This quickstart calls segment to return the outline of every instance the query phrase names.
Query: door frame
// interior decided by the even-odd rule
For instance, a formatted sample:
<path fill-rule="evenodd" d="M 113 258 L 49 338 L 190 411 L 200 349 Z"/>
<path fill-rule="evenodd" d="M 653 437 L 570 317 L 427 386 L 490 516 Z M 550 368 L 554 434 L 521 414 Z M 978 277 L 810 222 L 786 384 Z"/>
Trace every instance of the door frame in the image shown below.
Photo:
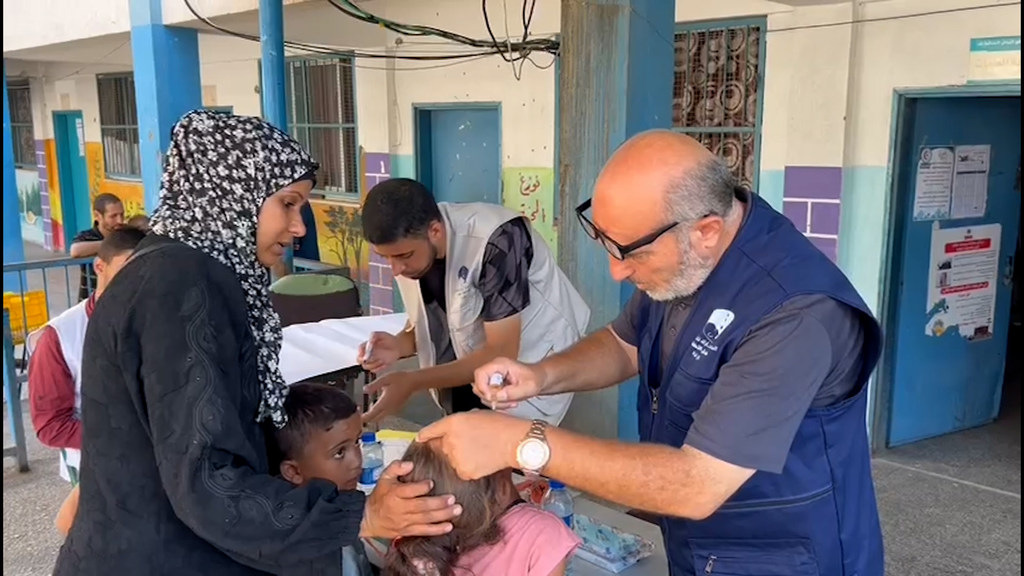
<path fill-rule="evenodd" d="M 80 110 L 57 110 L 52 112 L 52 118 L 54 137 L 54 152 L 56 167 L 56 173 L 60 188 L 60 197 L 62 217 L 62 224 L 64 231 L 65 249 L 70 250 L 72 239 L 81 231 L 87 228 L 83 226 L 87 221 L 91 227 L 92 220 L 91 197 L 89 186 L 87 153 L 82 159 L 82 168 L 84 172 L 83 182 L 76 182 L 71 150 L 65 148 L 69 143 L 65 141 L 63 148 L 59 137 L 60 129 L 76 130 L 74 126 L 68 126 L 74 123 L 76 118 L 81 118 L 84 124 L 84 112 Z M 87 144 L 83 133 L 80 137 L 76 131 L 76 136 L 81 138 L 80 147 L 84 150 Z M 79 197 L 81 193 L 78 184 L 84 184 L 85 199 Z M 66 173 L 69 181 L 63 179 Z"/>
<path fill-rule="evenodd" d="M 437 111 L 462 110 L 495 110 L 498 115 L 498 126 L 499 188 L 498 193 L 500 199 L 504 200 L 503 187 L 503 173 L 504 167 L 502 153 L 503 123 L 501 101 L 479 101 L 472 102 L 413 103 L 413 129 L 414 161 L 416 168 L 416 180 L 423 184 L 433 193 L 435 192 L 433 184 L 432 147 L 431 138 L 430 113 Z"/>
<path fill-rule="evenodd" d="M 880 270 L 878 318 L 884 334 L 895 334 L 899 293 L 899 273 L 903 264 L 902 244 L 907 203 L 901 200 L 895 188 L 905 168 L 899 164 L 907 145 L 905 130 L 908 105 L 912 100 L 935 98 L 1000 97 L 1021 97 L 1020 82 L 1010 83 L 993 83 L 921 88 L 898 88 L 894 90 L 891 110 L 888 169 L 886 176 L 886 193 L 883 238 L 884 251 Z M 895 359 L 895 340 L 886 337 L 874 380 L 869 422 L 871 447 L 876 454 L 887 451 L 891 415 Z"/>

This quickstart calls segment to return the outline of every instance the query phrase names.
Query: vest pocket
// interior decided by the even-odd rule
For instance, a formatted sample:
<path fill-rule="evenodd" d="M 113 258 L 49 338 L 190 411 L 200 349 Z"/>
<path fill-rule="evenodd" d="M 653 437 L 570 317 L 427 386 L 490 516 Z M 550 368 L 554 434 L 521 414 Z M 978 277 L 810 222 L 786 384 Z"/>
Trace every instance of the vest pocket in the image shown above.
<path fill-rule="evenodd" d="M 695 573 L 699 575 L 725 576 L 821 576 L 810 540 L 799 539 L 757 540 L 702 539 L 689 539 L 693 557 Z"/>

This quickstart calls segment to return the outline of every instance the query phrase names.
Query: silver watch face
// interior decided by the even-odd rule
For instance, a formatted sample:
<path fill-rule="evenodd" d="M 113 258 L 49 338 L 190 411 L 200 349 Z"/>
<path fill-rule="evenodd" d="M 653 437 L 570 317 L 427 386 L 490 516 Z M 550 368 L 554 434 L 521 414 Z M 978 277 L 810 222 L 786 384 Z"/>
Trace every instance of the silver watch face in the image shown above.
<path fill-rule="evenodd" d="M 535 438 L 528 438 L 521 443 L 517 452 L 517 459 L 520 466 L 525 469 L 536 471 L 546 465 L 550 455 L 550 447 L 544 442 Z"/>

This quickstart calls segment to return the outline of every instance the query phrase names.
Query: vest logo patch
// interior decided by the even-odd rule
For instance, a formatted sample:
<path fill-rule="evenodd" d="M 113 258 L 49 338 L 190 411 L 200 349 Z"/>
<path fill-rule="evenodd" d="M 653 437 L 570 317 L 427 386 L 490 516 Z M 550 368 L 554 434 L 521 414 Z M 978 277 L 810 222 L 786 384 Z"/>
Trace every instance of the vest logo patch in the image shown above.
<path fill-rule="evenodd" d="M 696 361 L 718 351 L 719 347 L 716 343 L 717 340 L 727 328 L 735 320 L 735 314 L 731 310 L 725 309 L 715 309 L 710 315 L 700 334 L 695 338 L 691 344 L 691 355 Z"/>

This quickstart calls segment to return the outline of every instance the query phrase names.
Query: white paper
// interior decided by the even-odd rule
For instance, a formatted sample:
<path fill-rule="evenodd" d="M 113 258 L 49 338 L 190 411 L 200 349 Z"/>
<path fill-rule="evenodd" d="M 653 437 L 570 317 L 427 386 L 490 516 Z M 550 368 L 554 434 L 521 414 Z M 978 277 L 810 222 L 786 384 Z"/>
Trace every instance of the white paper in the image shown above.
<path fill-rule="evenodd" d="M 913 212 L 914 220 L 941 220 L 949 217 L 954 165 L 954 151 L 952 147 L 922 147 L 920 151 L 915 182 L 915 191 Z"/>
<path fill-rule="evenodd" d="M 926 312 L 928 316 L 925 333 L 930 336 L 941 337 L 956 328 L 960 336 L 972 341 L 990 338 L 993 330 L 999 266 L 999 254 L 1001 231 L 1001 224 L 988 224 L 979 226 L 944 229 L 933 229 L 932 235 Z"/>
<path fill-rule="evenodd" d="M 397 333 L 404 328 L 407 317 L 404 313 L 386 315 L 356 317 L 341 319 L 331 319 L 313 323 L 295 324 L 284 328 L 282 347 L 279 359 L 280 368 L 286 383 L 291 384 L 317 376 L 356 366 L 359 346 L 375 331 Z"/>
<path fill-rule="evenodd" d="M 968 146 L 957 146 L 955 150 L 955 164 L 950 215 L 951 219 L 983 217 L 987 207 L 988 183 L 991 149 L 989 145 L 972 145 Z"/>

